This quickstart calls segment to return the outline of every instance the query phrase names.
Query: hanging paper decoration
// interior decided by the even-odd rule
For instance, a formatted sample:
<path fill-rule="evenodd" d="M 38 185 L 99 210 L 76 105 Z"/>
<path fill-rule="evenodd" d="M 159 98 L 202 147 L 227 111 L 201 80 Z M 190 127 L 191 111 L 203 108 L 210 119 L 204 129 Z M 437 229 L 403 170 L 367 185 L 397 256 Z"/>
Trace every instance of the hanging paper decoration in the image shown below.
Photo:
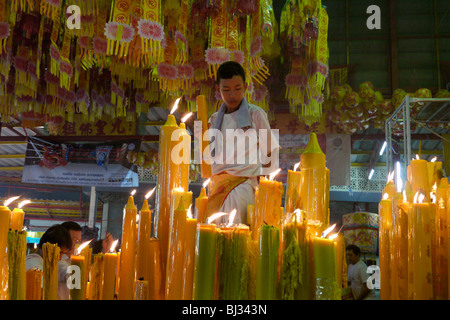
<path fill-rule="evenodd" d="M 112 20 L 105 25 L 105 35 L 108 40 L 107 51 L 108 55 L 116 55 L 120 58 L 127 55 L 129 46 L 134 37 L 135 29 L 128 23 L 131 23 L 132 4 L 132 0 L 118 0 L 114 2 Z"/>

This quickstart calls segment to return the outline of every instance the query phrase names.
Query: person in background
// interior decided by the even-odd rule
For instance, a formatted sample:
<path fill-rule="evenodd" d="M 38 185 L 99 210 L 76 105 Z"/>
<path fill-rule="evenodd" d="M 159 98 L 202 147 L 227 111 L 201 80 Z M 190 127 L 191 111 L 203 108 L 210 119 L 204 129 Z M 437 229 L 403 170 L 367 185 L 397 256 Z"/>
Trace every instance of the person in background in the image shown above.
<path fill-rule="evenodd" d="M 43 270 L 43 253 L 42 248 L 43 244 L 48 242 L 52 244 L 56 244 L 60 247 L 61 253 L 60 258 L 71 250 L 72 246 L 72 240 L 69 232 L 63 227 L 59 223 L 48 228 L 42 236 L 38 245 L 37 252 L 26 255 L 26 271 L 34 268 L 38 269 Z"/>
<path fill-rule="evenodd" d="M 238 63 L 231 60 L 220 65 L 217 71 L 216 84 L 216 91 L 221 97 L 224 102 L 218 111 L 211 115 L 208 123 L 211 153 L 211 178 L 209 199 L 207 207 L 206 216 L 219 211 L 229 212 L 236 209 L 235 223 L 247 223 L 247 204 L 254 204 L 255 194 L 255 189 L 258 185 L 258 178 L 262 175 L 267 175 L 278 168 L 278 153 L 273 152 L 279 148 L 278 140 L 271 129 L 266 112 L 258 106 L 248 103 L 244 96 L 248 86 L 244 68 Z M 228 139 L 232 133 L 237 138 L 238 144 L 234 143 L 234 139 Z M 232 146 L 227 146 L 227 141 L 234 144 Z M 244 145 L 239 145 L 239 141 L 245 141 Z M 255 139 L 251 139 L 252 134 L 255 133 Z"/>
<path fill-rule="evenodd" d="M 69 296 L 70 291 L 67 285 L 67 278 L 71 275 L 67 273 L 67 269 L 70 265 L 70 256 L 74 254 L 76 245 L 80 244 L 81 240 L 81 236 L 82 230 L 81 226 L 77 223 L 73 221 L 66 221 L 61 224 L 69 233 L 71 237 L 73 245 L 70 251 L 62 257 L 58 264 L 59 283 L 58 288 L 58 300 L 70 300 L 70 294 Z"/>
<path fill-rule="evenodd" d="M 348 264 L 348 272 L 347 276 L 348 280 L 348 285 L 351 289 L 355 300 L 375 300 L 376 296 L 374 290 L 369 289 L 366 283 L 370 275 L 367 271 L 367 265 L 360 258 L 361 251 L 359 247 L 355 245 L 348 245 L 346 248 L 346 253 Z"/>

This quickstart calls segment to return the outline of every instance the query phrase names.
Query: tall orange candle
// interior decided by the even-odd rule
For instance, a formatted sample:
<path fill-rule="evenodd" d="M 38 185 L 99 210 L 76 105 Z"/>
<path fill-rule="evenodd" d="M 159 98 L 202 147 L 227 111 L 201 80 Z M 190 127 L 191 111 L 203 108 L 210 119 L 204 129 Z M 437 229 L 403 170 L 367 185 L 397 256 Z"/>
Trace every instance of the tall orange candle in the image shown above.
<path fill-rule="evenodd" d="M 408 278 L 408 258 L 409 254 L 408 249 L 408 214 L 410 206 L 411 206 L 409 202 L 407 202 L 406 191 L 404 191 L 402 199 L 396 199 L 396 204 L 394 207 L 396 211 L 394 215 L 397 221 L 396 226 L 396 235 L 398 240 L 397 249 L 397 266 L 396 264 L 398 279 L 398 298 L 401 300 L 408 300 L 408 287 L 409 283 Z"/>
<path fill-rule="evenodd" d="M 157 181 L 158 185 L 157 190 L 155 220 L 156 227 L 155 232 L 156 238 L 160 239 L 162 274 L 165 274 L 167 258 L 169 235 L 170 207 L 171 192 L 174 187 L 179 187 L 179 166 L 172 161 L 172 151 L 179 142 L 177 141 L 172 141 L 172 133 L 179 128 L 173 115 L 169 113 L 166 123 L 160 128 L 159 153 L 158 151 L 160 165 L 158 168 L 158 176 Z M 165 286 L 165 277 L 163 277 L 163 286 Z"/>
<path fill-rule="evenodd" d="M 296 169 L 300 164 L 299 162 L 294 166 L 294 170 L 288 170 L 287 185 L 286 191 L 285 204 L 286 212 L 294 212 L 294 210 L 298 208 L 298 200 L 300 191 L 301 173 L 300 171 L 296 171 Z"/>
<path fill-rule="evenodd" d="M 162 268 L 160 248 L 160 240 L 155 238 L 150 239 L 149 249 L 150 249 L 149 253 L 150 267 L 148 271 L 147 279 L 149 279 L 149 300 L 160 300 L 164 299 L 164 295 L 163 280 Z"/>
<path fill-rule="evenodd" d="M 205 213 L 208 201 L 208 198 L 206 194 L 206 189 L 203 187 L 200 192 L 199 197 L 195 199 L 195 209 L 197 218 L 200 224 L 201 223 L 205 223 L 207 218 Z"/>
<path fill-rule="evenodd" d="M 388 195 L 386 192 L 379 204 L 379 250 L 380 272 L 380 299 L 385 300 L 389 300 L 391 295 L 390 280 L 390 250 L 389 231 L 391 227 L 392 205 L 392 200 L 388 199 Z"/>
<path fill-rule="evenodd" d="M 263 178 L 260 179 L 259 185 L 255 193 L 255 198 L 254 215 L 251 220 L 252 222 L 251 228 L 252 232 L 252 238 L 255 242 L 259 237 L 259 228 L 265 223 L 276 227 L 280 229 L 281 225 L 280 207 L 284 190 L 282 183 L 278 181 L 274 181 L 273 178 L 276 173 L 274 173 L 269 179 Z"/>
<path fill-rule="evenodd" d="M 184 257 L 184 241 L 186 225 L 186 210 L 184 206 L 183 198 L 180 199 L 178 207 L 174 210 L 174 214 L 171 218 L 171 226 L 170 230 L 168 259 L 166 273 L 165 300 L 180 300 L 182 296 Z"/>
<path fill-rule="evenodd" d="M 308 220 L 316 220 L 322 222 L 317 231 L 320 235 L 329 225 L 329 212 L 326 206 L 327 201 L 326 196 L 329 192 L 327 179 L 326 162 L 326 158 L 319 145 L 316 134 L 312 132 L 309 138 L 308 145 L 300 156 L 301 170 L 301 182 L 300 209 L 306 211 Z"/>
<path fill-rule="evenodd" d="M 4 265 L 5 260 L 7 243 L 11 217 L 11 212 L 7 206 L 0 206 L 0 284 L 4 283 L 4 281 L 6 276 L 5 271 L 5 263 Z"/>
<path fill-rule="evenodd" d="M 147 280 L 146 275 L 150 262 L 148 258 L 149 248 L 149 244 L 151 236 L 151 216 L 152 212 L 149 208 L 147 199 L 145 199 L 140 211 L 139 232 L 137 254 L 136 279 L 142 279 Z"/>
<path fill-rule="evenodd" d="M 31 269 L 26 271 L 26 300 L 42 300 L 42 285 L 43 271 L 38 269 Z"/>
<path fill-rule="evenodd" d="M 180 123 L 180 128 L 181 132 L 180 137 L 180 143 L 182 147 L 182 151 L 180 155 L 182 160 L 179 166 L 180 171 L 179 176 L 180 180 L 179 185 L 181 187 L 185 190 L 188 190 L 189 184 L 189 173 L 191 153 L 191 137 L 187 132 L 185 123 Z"/>
<path fill-rule="evenodd" d="M 19 208 L 15 208 L 12 212 L 11 225 L 11 229 L 14 230 L 20 231 L 23 227 L 24 217 L 25 214 L 23 210 Z"/>
<path fill-rule="evenodd" d="M 410 174 L 412 180 L 410 181 L 413 193 L 415 194 L 420 191 L 420 192 L 424 193 L 426 201 L 429 202 L 431 197 L 429 197 L 431 189 L 430 186 L 428 173 L 428 169 L 427 160 L 419 159 L 417 155 L 416 159 L 411 160 L 410 166 L 411 168 L 411 176 Z"/>
<path fill-rule="evenodd" d="M 436 298 L 439 300 L 448 300 L 448 249 L 448 241 L 447 232 L 448 228 L 447 203 L 447 189 L 449 185 L 448 178 L 441 178 L 436 191 L 436 243 L 437 247 L 436 258 L 436 273 L 437 285 L 435 289 L 436 293 Z"/>
<path fill-rule="evenodd" d="M 195 247 L 196 239 L 197 223 L 197 219 L 193 218 L 188 210 L 188 216 L 186 221 L 185 238 L 184 242 L 185 250 L 184 258 L 183 279 L 183 289 L 182 300 L 193 300 L 193 282 L 195 262 Z"/>
<path fill-rule="evenodd" d="M 79 288 L 76 287 L 72 289 L 70 289 L 70 300 L 83 300 L 86 295 L 86 289 L 87 283 L 88 282 L 84 281 L 85 277 L 85 257 L 82 255 L 72 255 L 70 259 L 71 265 L 78 266 L 80 271 L 80 279 L 81 277 Z"/>
<path fill-rule="evenodd" d="M 413 259 L 412 264 L 413 290 L 413 300 L 430 300 L 433 296 L 432 273 L 431 250 L 431 217 L 430 204 L 426 202 L 422 202 L 424 197 L 426 196 L 417 192 L 415 198 L 412 208 L 412 223 L 411 227 L 412 243 L 413 251 L 412 249 Z"/>
<path fill-rule="evenodd" d="M 118 300 L 133 300 L 133 291 L 135 276 L 135 270 L 134 266 L 135 262 L 136 227 L 136 219 L 137 209 L 134 203 L 133 197 L 129 195 L 128 201 L 124 209 L 124 214 L 122 230 L 122 238 L 121 247 L 120 264 L 119 283 Z"/>
<path fill-rule="evenodd" d="M 105 254 L 104 257 L 103 285 L 101 299 L 104 300 L 114 300 L 115 289 L 116 277 L 117 261 L 118 257 L 117 253 L 114 253 L 115 246 L 117 245 L 117 239 L 111 247 L 110 252 Z"/>
<path fill-rule="evenodd" d="M 43 257 L 43 300 L 58 300 L 58 263 L 60 259 L 60 249 L 58 245 L 47 242 L 42 245 Z"/>
<path fill-rule="evenodd" d="M 207 133 L 208 125 L 208 115 L 206 99 L 204 95 L 199 95 L 196 97 L 197 111 L 197 118 L 202 121 L 202 136 L 203 138 L 201 144 L 202 148 L 201 149 L 202 154 L 201 171 L 201 178 L 207 178 L 211 177 L 211 165 L 202 158 L 205 153 L 205 149 L 209 147 L 209 138 Z"/>

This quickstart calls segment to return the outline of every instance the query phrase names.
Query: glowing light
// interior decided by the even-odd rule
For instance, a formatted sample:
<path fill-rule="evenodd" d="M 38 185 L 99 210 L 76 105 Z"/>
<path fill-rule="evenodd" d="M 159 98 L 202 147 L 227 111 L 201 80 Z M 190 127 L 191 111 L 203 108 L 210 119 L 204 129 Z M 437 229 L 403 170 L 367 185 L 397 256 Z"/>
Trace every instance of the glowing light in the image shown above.
<path fill-rule="evenodd" d="M 92 240 L 93 239 L 89 240 L 80 245 L 77 249 L 76 254 L 79 255 L 84 248 L 92 241 Z"/>
<path fill-rule="evenodd" d="M 25 200 L 21 202 L 20 203 L 18 206 L 19 209 L 26 205 L 27 204 L 31 203 L 31 200 Z"/>
<path fill-rule="evenodd" d="M 183 123 L 187 121 L 187 118 L 188 120 L 190 116 L 191 117 L 193 113 L 191 112 L 189 113 L 182 118 L 181 121 L 182 123 L 183 121 Z"/>
<path fill-rule="evenodd" d="M 300 164 L 300 162 L 299 162 L 295 164 L 293 170 L 294 171 L 295 171 L 299 168 Z"/>
<path fill-rule="evenodd" d="M 325 230 L 325 231 L 322 232 L 322 238 L 325 238 L 336 226 L 336 224 L 333 225 Z"/>
<path fill-rule="evenodd" d="M 135 189 L 133 190 L 132 190 L 130 194 L 132 195 L 130 196 L 134 196 L 137 190 Z"/>
<path fill-rule="evenodd" d="M 371 180 L 373 176 L 374 172 L 374 169 L 371 169 L 370 174 L 369 172 L 368 180 Z"/>
<path fill-rule="evenodd" d="M 387 200 L 389 198 L 389 194 L 388 193 L 384 193 L 383 198 L 383 200 Z"/>
<path fill-rule="evenodd" d="M 171 110 L 170 113 L 171 114 L 173 114 L 176 110 L 178 107 L 178 105 L 181 99 L 181 97 L 180 97 L 176 99 L 174 105 Z"/>
<path fill-rule="evenodd" d="M 437 159 L 436 155 L 435 157 L 434 157 L 429 161 L 431 162 L 435 162 Z"/>
<path fill-rule="evenodd" d="M 379 154 L 380 156 L 383 155 L 384 151 L 386 147 L 387 143 L 385 140 L 380 150 Z"/>
<path fill-rule="evenodd" d="M 193 219 L 192 210 L 191 211 L 192 205 L 193 204 L 191 204 L 188 209 L 187 212 L 187 218 L 189 219 Z"/>
<path fill-rule="evenodd" d="M 14 196 L 16 197 L 12 197 L 8 199 L 4 202 L 4 206 L 6 207 L 11 203 L 21 197 L 19 196 Z"/>
<path fill-rule="evenodd" d="M 224 212 L 219 212 L 217 213 L 216 213 L 207 218 L 207 223 L 210 224 L 215 220 L 220 217 L 228 214 Z"/>
<path fill-rule="evenodd" d="M 204 181 L 202 187 L 206 189 L 209 184 L 210 180 L 210 178 L 208 178 L 208 179 Z"/>
<path fill-rule="evenodd" d="M 269 175 L 269 181 L 273 181 L 273 180 L 277 174 L 281 171 L 281 168 L 279 168 L 273 172 Z"/>
<path fill-rule="evenodd" d="M 114 252 L 116 247 L 118 243 L 118 239 L 114 241 L 111 245 L 109 252 L 112 253 Z"/>
<path fill-rule="evenodd" d="M 151 197 L 154 192 L 156 188 L 156 186 L 145 195 L 145 199 L 147 199 L 147 200 Z"/>
<path fill-rule="evenodd" d="M 229 227 L 233 225 L 234 219 L 237 212 L 237 211 L 238 210 L 234 209 L 230 212 L 229 217 L 229 221 L 227 225 L 227 227 Z"/>

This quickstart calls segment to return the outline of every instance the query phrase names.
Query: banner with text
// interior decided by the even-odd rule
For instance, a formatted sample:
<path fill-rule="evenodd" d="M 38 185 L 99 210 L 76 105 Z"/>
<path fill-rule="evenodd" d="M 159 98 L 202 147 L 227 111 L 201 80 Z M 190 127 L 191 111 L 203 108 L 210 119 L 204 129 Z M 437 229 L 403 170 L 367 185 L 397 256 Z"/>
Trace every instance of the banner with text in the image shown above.
<path fill-rule="evenodd" d="M 139 186 L 137 167 L 126 160 L 128 153 L 134 150 L 138 151 L 140 147 L 140 140 L 124 140 L 91 142 L 73 142 L 61 143 L 52 141 L 50 137 L 45 139 L 29 137 L 27 146 L 26 155 L 22 178 L 22 182 L 26 183 L 83 186 L 135 187 Z"/>

